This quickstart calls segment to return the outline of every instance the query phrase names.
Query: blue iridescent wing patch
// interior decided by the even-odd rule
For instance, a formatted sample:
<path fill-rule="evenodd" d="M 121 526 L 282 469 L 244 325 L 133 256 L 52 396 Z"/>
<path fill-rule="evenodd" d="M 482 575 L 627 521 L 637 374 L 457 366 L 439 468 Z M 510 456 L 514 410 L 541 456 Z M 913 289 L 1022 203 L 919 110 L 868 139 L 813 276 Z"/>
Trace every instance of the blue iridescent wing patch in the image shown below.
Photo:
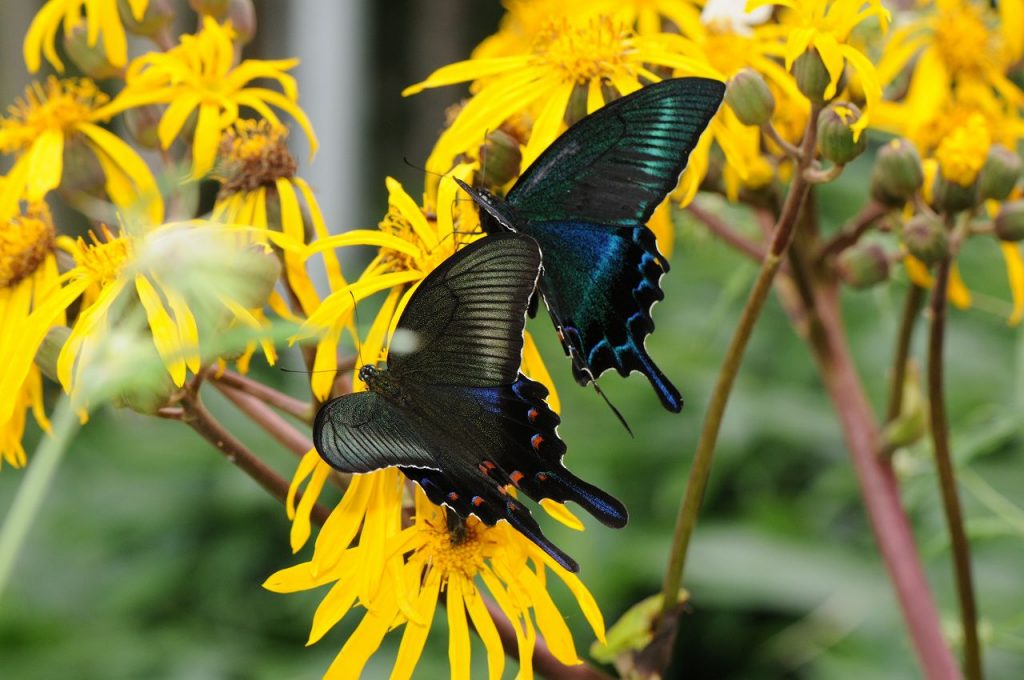
<path fill-rule="evenodd" d="M 584 385 L 611 368 L 624 375 L 636 370 L 646 375 L 666 408 L 677 413 L 684 403 L 678 391 L 653 362 L 644 348 L 645 337 L 655 329 L 650 312 L 653 303 L 664 298 L 659 281 L 669 267 L 645 224 L 670 191 L 674 189 L 692 151 L 721 102 L 725 88 L 722 82 L 701 78 L 684 78 L 661 81 L 614 101 L 579 121 L 562 135 L 526 170 L 503 200 L 462 185 L 482 207 L 481 222 L 487 232 L 509 230 L 528 234 L 539 242 L 544 258 L 540 288 L 567 352 L 572 356 L 575 378 Z"/>

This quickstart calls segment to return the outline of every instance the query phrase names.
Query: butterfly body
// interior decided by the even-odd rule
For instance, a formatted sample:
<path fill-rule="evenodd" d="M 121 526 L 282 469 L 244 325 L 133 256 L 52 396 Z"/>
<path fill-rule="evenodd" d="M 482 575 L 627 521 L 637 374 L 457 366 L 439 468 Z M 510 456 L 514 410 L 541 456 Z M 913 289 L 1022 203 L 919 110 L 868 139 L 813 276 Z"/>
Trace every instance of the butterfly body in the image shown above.
<path fill-rule="evenodd" d="M 447 506 L 463 518 L 473 515 L 490 526 L 503 519 L 542 548 L 565 568 L 576 571 L 576 563 L 546 538 L 526 507 L 508 491 L 511 486 L 534 500 L 574 501 L 607 525 L 624 526 L 628 514 L 619 501 L 575 476 L 561 463 L 566 447 L 557 434 L 559 419 L 546 403 L 547 388 L 519 373 L 526 309 L 539 277 L 540 253 L 534 240 L 507 233 L 486 238 L 464 247 L 427 276 L 411 297 L 395 331 L 404 335 L 407 351 L 392 350 L 385 367 L 363 366 L 359 374 L 368 391 L 336 398 L 319 409 L 314 425 L 314 442 L 323 459 L 339 470 L 359 473 L 394 466 L 419 485 L 433 502 Z"/>
<path fill-rule="evenodd" d="M 666 409 L 678 413 L 684 404 L 680 393 L 653 362 L 645 349 L 645 337 L 655 329 L 650 308 L 663 297 L 659 279 L 670 267 L 657 247 L 654 235 L 645 225 L 658 205 L 675 186 L 694 146 L 722 100 L 724 83 L 701 78 L 681 78 L 659 82 L 614 101 L 578 122 L 561 136 L 527 169 L 503 199 L 459 182 L 481 207 L 481 224 L 485 232 L 513 231 L 529 235 L 539 243 L 545 263 L 539 286 L 566 352 L 573 358 L 573 374 L 582 385 L 613 368 L 622 376 L 637 370 L 647 376 Z"/>

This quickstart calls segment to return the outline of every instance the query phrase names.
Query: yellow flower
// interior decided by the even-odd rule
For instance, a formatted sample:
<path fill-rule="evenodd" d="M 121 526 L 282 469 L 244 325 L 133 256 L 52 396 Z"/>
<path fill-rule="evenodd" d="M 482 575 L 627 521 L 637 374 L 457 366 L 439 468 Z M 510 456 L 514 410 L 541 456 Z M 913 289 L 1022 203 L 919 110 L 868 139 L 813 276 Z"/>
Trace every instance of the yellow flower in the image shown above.
<path fill-rule="evenodd" d="M 238 117 L 240 107 L 249 107 L 269 121 L 279 125 L 280 121 L 271 106 L 287 113 L 299 123 L 309 138 L 313 153 L 317 147 L 317 140 L 307 116 L 297 104 L 298 94 L 295 78 L 285 73 L 299 63 L 296 59 L 280 60 L 246 60 L 235 66 L 231 26 L 220 24 L 210 16 L 204 16 L 202 29 L 194 35 L 183 35 L 178 45 L 164 53 L 147 53 L 130 62 L 126 77 L 126 87 L 110 106 L 115 112 L 147 104 L 163 103 L 168 105 L 159 123 L 158 134 L 161 145 L 166 149 L 174 141 L 192 112 L 198 110 L 193 142 L 193 176 L 202 177 L 213 167 L 222 134 Z M 283 92 L 251 85 L 253 80 L 268 79 L 278 83 Z"/>
<path fill-rule="evenodd" d="M 966 125 L 956 128 L 954 132 L 942 140 L 935 152 L 935 157 L 939 164 L 943 177 L 965 187 L 972 185 L 986 160 L 991 143 L 991 138 L 984 118 L 978 113 L 967 120 Z"/>
<path fill-rule="evenodd" d="M 547 590 L 547 570 L 562 580 L 569 589 L 598 639 L 604 641 L 604 621 L 593 597 L 577 577 L 558 566 L 550 557 L 504 522 L 489 528 L 473 518 L 464 523 L 428 501 L 422 491 L 417 490 L 413 525 L 400 529 L 401 476 L 393 471 L 381 471 L 372 491 L 383 492 L 388 500 L 378 505 L 370 495 L 359 545 L 344 549 L 351 540 L 352 522 L 331 522 L 354 508 L 337 508 L 323 528 L 311 561 L 277 572 L 263 585 L 274 592 L 295 592 L 334 583 L 315 613 L 308 644 L 316 642 L 358 604 L 365 608 L 364 617 L 328 670 L 327 678 L 357 678 L 390 629 L 404 626 L 399 652 L 390 677 L 394 680 L 411 677 L 432 627 L 436 606 L 442 595 L 446 604 L 452 678 L 470 678 L 470 621 L 486 648 L 490 679 L 500 679 L 505 664 L 502 643 L 483 597 L 489 595 L 513 625 L 518 645 L 520 679 L 532 678 L 532 655 L 539 631 L 555 657 L 565 664 L 580 664 L 570 630 Z"/>
<path fill-rule="evenodd" d="M 55 38 L 58 28 L 63 24 L 65 34 L 75 25 L 84 12 L 86 20 L 88 45 L 95 46 L 102 32 L 106 59 L 114 66 L 121 67 L 127 63 L 127 39 L 119 14 L 119 0 L 49 0 L 35 16 L 26 34 L 23 46 L 24 59 L 29 71 L 33 73 L 39 70 L 41 54 L 59 72 L 63 73 L 64 67 L 55 47 Z M 127 0 L 131 15 L 137 21 L 141 21 L 148 5 L 148 0 Z"/>
<path fill-rule="evenodd" d="M 262 229 L 279 230 L 296 243 L 305 243 L 305 229 L 302 206 L 308 210 L 314 237 L 322 240 L 329 236 L 319 205 L 311 188 L 303 179 L 295 176 L 297 165 L 286 144 L 287 128 L 266 120 L 238 120 L 225 132 L 220 145 L 220 158 L 212 176 L 222 184 L 212 215 L 212 219 L 229 224 L 246 224 Z M 305 268 L 303 253 L 285 251 L 284 259 L 288 284 L 304 315 L 312 313 L 319 303 L 319 298 Z M 323 254 L 325 270 L 332 290 L 346 286 L 338 260 L 333 251 L 327 249 Z M 288 316 L 287 307 L 275 291 L 272 295 L 272 306 Z M 270 222 L 277 215 L 279 223 Z"/>
<path fill-rule="evenodd" d="M 141 307 L 154 345 L 174 386 L 183 386 L 188 371 L 198 372 L 203 362 L 199 335 L 201 327 L 238 325 L 262 332 L 266 324 L 259 309 L 273 282 L 256 280 L 260 270 L 253 266 L 255 255 L 250 244 L 265 248 L 266 239 L 260 232 L 199 221 L 162 225 L 139 232 L 126 230 L 116 235 L 104 226 L 99 235 L 90 232 L 90 240 L 58 237 L 58 246 L 72 257 L 76 265 L 61 277 L 64 285 L 39 315 L 38 324 L 48 327 L 54 323 L 46 314 L 59 315 L 81 294 L 82 307 L 57 360 L 57 377 L 66 391 L 74 395 L 81 374 L 102 345 L 112 317 L 124 315 L 124 310 Z M 277 357 L 269 338 L 260 342 L 270 364 Z M 302 247 L 278 235 L 273 240 L 276 245 L 294 248 Z"/>
<path fill-rule="evenodd" d="M 835 95 L 847 62 L 858 78 L 866 100 L 861 119 L 852 127 L 856 141 L 870 122 L 870 117 L 882 98 L 882 86 L 874 64 L 856 47 L 850 44 L 850 34 L 857 26 L 873 17 L 877 18 L 882 30 L 886 32 L 891 16 L 878 0 L 748 0 L 747 11 L 768 5 L 779 5 L 788 9 L 780 24 L 767 26 L 763 30 L 774 35 L 784 46 L 781 51 L 787 70 L 791 70 L 794 60 L 813 47 L 817 51 L 829 75 L 829 83 L 824 93 L 825 100 Z"/>
<path fill-rule="evenodd" d="M 903 125 L 902 131 L 912 137 L 915 129 L 925 126 L 935 112 L 948 108 L 950 101 L 959 98 L 964 87 L 977 86 L 994 93 L 1015 108 L 1024 103 L 1020 90 L 1005 76 L 1009 67 L 1021 58 L 1024 39 L 1024 1 L 1016 0 L 999 1 L 997 11 L 988 3 L 959 0 L 940 0 L 919 18 L 893 32 L 879 64 L 879 75 L 885 86 L 897 79 L 907 66 L 911 64 L 911 75 L 904 101 L 893 105 L 897 110 L 891 115 Z"/>
<path fill-rule="evenodd" d="M 18 155 L 0 192 L 0 217 L 14 213 L 18 200 L 38 201 L 61 183 L 65 146 L 72 141 L 82 141 L 95 156 L 106 178 L 106 191 L 112 202 L 124 208 L 141 207 L 149 221 L 156 223 L 162 220 L 163 204 L 154 179 L 148 168 L 132 147 L 97 124 L 110 118 L 114 112 L 106 97 L 91 79 L 58 79 L 50 76 L 44 84 L 34 83 L 26 89 L 24 97 L 9 108 L 9 115 L 0 119 L 0 152 Z"/>
<path fill-rule="evenodd" d="M 428 171 L 446 173 L 456 157 L 477 147 L 487 131 L 494 130 L 515 114 L 528 112 L 536 116 L 522 156 L 524 169 L 562 132 L 566 112 L 575 91 L 586 98 L 586 111 L 591 113 L 606 102 L 605 85 L 622 96 L 639 89 L 644 81 L 661 80 L 650 68 L 658 66 L 713 77 L 721 77 L 705 63 L 680 54 L 666 46 L 658 36 L 638 36 L 618 18 L 602 14 L 577 20 L 561 17 L 546 22 L 534 38 L 529 48 L 510 56 L 473 59 L 456 63 L 437 70 L 425 80 L 404 90 L 403 95 L 415 94 L 425 89 L 475 80 L 473 95 L 439 139 L 427 162 Z"/>
<path fill-rule="evenodd" d="M 22 442 L 27 413 L 30 408 L 38 424 L 45 430 L 49 429 L 42 398 L 42 378 L 34 360 L 37 344 L 33 345 L 31 338 L 47 331 L 49 327 L 33 328 L 30 321 L 32 314 L 57 287 L 59 278 L 54 250 L 55 232 L 49 212 L 44 202 L 28 206 L 12 218 L 0 224 L 0 316 L 3 320 L 3 332 L 0 336 L 0 356 L 4 357 L 4 365 L 0 377 L 0 467 L 5 461 L 16 467 L 25 465 L 25 454 Z M 64 324 L 63 312 L 52 317 L 55 324 Z"/>

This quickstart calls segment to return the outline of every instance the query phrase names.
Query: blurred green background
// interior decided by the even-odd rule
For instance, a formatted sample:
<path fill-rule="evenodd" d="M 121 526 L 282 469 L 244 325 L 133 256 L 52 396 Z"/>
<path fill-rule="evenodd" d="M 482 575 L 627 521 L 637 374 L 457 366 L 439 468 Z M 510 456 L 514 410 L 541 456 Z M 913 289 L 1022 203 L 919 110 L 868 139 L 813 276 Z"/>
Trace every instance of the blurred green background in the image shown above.
<path fill-rule="evenodd" d="M 291 556 L 283 509 L 185 427 L 123 411 L 101 410 L 81 433 L 67 457 L 0 606 L 0 678 L 318 678 L 359 619 L 354 614 L 311 649 L 303 647 L 320 592 L 278 596 L 259 587 L 268 575 L 309 555 Z M 715 469 L 693 545 L 687 579 L 693 602 L 682 622 L 671 678 L 914 678 L 920 675 L 872 538 L 837 423 L 808 353 L 774 299 L 756 330 L 724 423 Z M 676 511 L 711 385 L 755 270 L 753 265 L 683 219 L 649 351 L 688 399 L 682 415 L 664 412 L 644 378 L 608 376 L 601 383 L 638 435 L 630 440 L 594 392 L 577 388 L 546 318 L 530 322 L 561 394 L 569 465 L 581 476 L 616 494 L 631 509 L 630 525 L 616 532 L 589 521 L 582 535 L 546 520 L 550 537 L 576 558 L 610 625 L 633 603 L 659 589 Z M 1024 678 L 1024 445 L 1020 416 L 1024 394 L 1024 334 L 1006 324 L 1009 297 L 1001 258 L 994 242 L 970 242 L 959 262 L 977 305 L 950 315 L 947 380 L 955 453 L 972 546 L 989 678 Z M 367 146 L 359 157 L 366 191 L 343 226 L 372 226 L 384 211 L 383 176 L 392 173 L 418 195 L 418 174 L 401 160 L 422 161 L 447 103 L 460 96 L 458 88 L 405 101 L 397 93 L 436 66 L 461 57 L 496 26 L 498 6 L 467 1 L 436 3 L 436 12 L 460 18 L 441 34 L 423 35 L 424 6 L 410 1 L 361 5 L 368 76 L 361 105 Z M 955 639 L 957 614 L 945 529 L 927 444 L 898 453 L 904 496 L 947 628 Z M 906 283 L 898 272 L 893 283 L 843 297 L 854 353 L 877 412 L 881 410 L 894 335 Z M 865 156 L 824 192 L 824 228 L 833 230 L 865 200 L 870 159 Z M 296 460 L 210 392 L 205 398 L 217 415 L 280 472 L 290 477 Z M 447 675 L 446 626 L 440 617 L 415 677 L 435 678 Z M 584 655 L 591 641 L 586 623 L 566 590 L 552 588 Z M 257 377 L 297 396 L 305 395 L 306 377 L 254 366 Z M 394 634 L 370 663 L 364 678 L 387 677 L 400 636 Z M 8 506 L 24 473 L 5 467 L 0 474 L 0 514 Z M 271 39 L 279 25 L 265 18 L 256 54 L 284 55 Z M 474 642 L 474 677 L 485 677 L 483 649 Z M 14 66 L 6 59 L 4 93 L 16 92 Z M 738 229 L 749 229 L 742 211 L 726 212 Z M 310 0 L 286 4 L 311 12 L 319 5 Z M 299 367 L 295 353 L 284 353 L 281 366 Z M 262 17 L 284 10 L 258 2 Z M 920 332 L 913 350 L 923 360 Z"/>

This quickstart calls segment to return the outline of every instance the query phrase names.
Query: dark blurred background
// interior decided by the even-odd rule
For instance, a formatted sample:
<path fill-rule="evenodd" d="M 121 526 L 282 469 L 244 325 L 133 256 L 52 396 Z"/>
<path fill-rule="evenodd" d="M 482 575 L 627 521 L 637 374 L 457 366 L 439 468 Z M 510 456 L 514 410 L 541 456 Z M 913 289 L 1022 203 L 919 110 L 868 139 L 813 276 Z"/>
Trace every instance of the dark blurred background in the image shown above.
<path fill-rule="evenodd" d="M 110 409 L 97 412 L 70 450 L 0 606 L 0 678 L 317 678 L 360 618 L 353 613 L 319 644 L 303 648 L 320 591 L 282 597 L 259 587 L 265 577 L 310 555 L 290 555 L 285 511 L 183 426 Z M 807 353 L 774 300 L 756 331 L 730 405 L 687 576 L 693 605 L 683 620 L 672 679 L 918 678 L 919 674 L 869 529 L 835 418 Z M 546 319 L 531 323 L 564 402 L 561 435 L 569 445 L 569 464 L 578 474 L 621 497 L 631 511 L 629 527 L 615 532 L 588 520 L 584 535 L 545 521 L 551 537 L 578 560 L 610 626 L 633 602 L 658 591 L 676 511 L 707 397 L 755 268 L 684 219 L 648 349 L 688 399 L 682 415 L 664 412 L 644 379 L 607 376 L 602 383 L 638 435 L 630 440 L 593 392 L 577 388 Z M 324 144 L 315 162 L 301 171 L 317 189 L 332 230 L 374 226 L 386 209 L 385 175 L 396 176 L 416 198 L 422 190 L 421 173 L 405 163 L 422 164 L 444 119 L 444 109 L 466 92 L 457 86 L 403 100 L 399 91 L 441 65 L 467 57 L 475 43 L 496 29 L 501 7 L 477 0 L 357 2 L 263 0 L 257 4 L 262 25 L 247 55 L 276 58 L 299 54 L 301 98 Z M 974 310 L 952 313 L 948 351 L 948 400 L 972 546 L 990 679 L 1024 677 L 1024 447 L 1020 426 L 1024 379 L 1024 338 L 1006 323 L 1009 295 L 1000 256 L 993 243 L 970 243 L 960 262 L 976 298 Z M 944 525 L 926 444 L 898 453 L 908 507 L 950 635 L 955 637 L 957 612 Z M 880 411 L 905 280 L 843 297 L 854 350 L 876 408 Z M 32 2 L 1 4 L 0 92 L 8 103 L 26 83 L 19 42 L 35 8 Z M 853 214 L 866 198 L 870 157 L 853 164 L 820 202 L 828 230 Z M 295 460 L 212 393 L 206 398 L 217 415 L 283 474 L 290 477 Z M 448 674 L 444 614 L 432 634 L 416 677 L 433 679 Z M 567 590 L 552 587 L 585 656 L 592 636 Z M 297 396 L 305 395 L 306 378 L 257 365 L 257 377 Z M 387 677 L 400 637 L 394 634 L 372 660 L 365 678 Z M 7 507 L 24 473 L 5 467 L 0 474 L 0 514 Z M 483 648 L 474 641 L 474 677 L 486 677 Z M 748 228 L 743 212 L 728 212 L 737 228 Z M 300 366 L 299 357 L 285 352 L 281 365 Z"/>

